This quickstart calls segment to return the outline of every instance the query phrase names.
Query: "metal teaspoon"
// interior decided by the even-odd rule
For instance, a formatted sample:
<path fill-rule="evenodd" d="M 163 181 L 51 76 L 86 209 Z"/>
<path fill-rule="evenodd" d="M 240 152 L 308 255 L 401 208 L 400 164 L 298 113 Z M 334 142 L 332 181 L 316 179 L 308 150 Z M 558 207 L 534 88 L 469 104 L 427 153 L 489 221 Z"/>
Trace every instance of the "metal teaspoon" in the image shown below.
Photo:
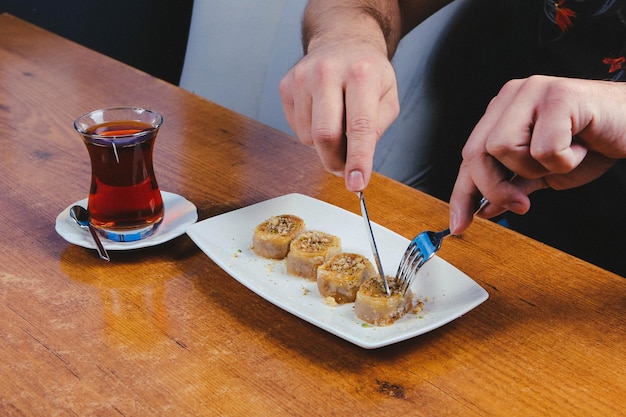
<path fill-rule="evenodd" d="M 87 210 L 81 206 L 75 205 L 70 208 L 70 215 L 80 227 L 88 229 L 96 245 L 98 253 L 101 259 L 108 261 L 110 261 L 110 258 L 107 252 L 103 246 L 97 233 L 95 229 L 89 221 L 89 214 Z"/>

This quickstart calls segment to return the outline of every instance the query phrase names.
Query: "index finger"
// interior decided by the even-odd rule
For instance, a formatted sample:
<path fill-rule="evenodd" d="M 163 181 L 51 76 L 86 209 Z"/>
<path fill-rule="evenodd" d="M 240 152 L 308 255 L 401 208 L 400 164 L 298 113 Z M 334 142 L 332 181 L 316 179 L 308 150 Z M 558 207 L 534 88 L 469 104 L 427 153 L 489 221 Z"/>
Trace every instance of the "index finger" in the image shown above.
<path fill-rule="evenodd" d="M 377 74 L 360 74 L 347 85 L 345 95 L 347 148 L 346 157 L 346 186 L 351 191 L 361 191 L 367 184 L 371 176 L 374 154 L 377 142 L 384 131 L 397 116 L 399 109 L 397 93 L 395 86 L 395 77 L 382 78 Z"/>

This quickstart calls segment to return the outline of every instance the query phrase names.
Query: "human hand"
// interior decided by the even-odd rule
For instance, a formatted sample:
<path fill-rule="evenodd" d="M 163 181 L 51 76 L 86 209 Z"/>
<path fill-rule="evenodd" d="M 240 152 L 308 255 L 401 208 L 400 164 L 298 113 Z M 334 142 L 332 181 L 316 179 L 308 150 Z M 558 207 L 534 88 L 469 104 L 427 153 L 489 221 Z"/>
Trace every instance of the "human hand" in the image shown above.
<path fill-rule="evenodd" d="M 330 40 L 310 44 L 307 55 L 292 68 L 281 81 L 280 90 L 284 111 L 289 124 L 302 143 L 315 147 L 325 169 L 344 178 L 348 191 L 360 191 L 365 188 L 371 176 L 375 146 L 379 138 L 399 114 L 399 106 L 395 74 L 387 56 L 384 40 L 377 42 L 361 37 L 343 38 L 339 41 Z"/>
<path fill-rule="evenodd" d="M 470 225 L 476 200 L 481 193 L 492 203 L 479 212 L 481 217 L 489 218 L 506 211 L 524 215 L 530 207 L 528 195 L 539 189 L 548 187 L 558 190 L 576 187 L 590 182 L 604 174 L 617 160 L 626 156 L 626 86 L 620 83 L 541 76 L 509 81 L 491 102 L 470 136 L 463 150 L 463 159 L 450 201 L 450 229 L 453 234 L 460 234 Z M 515 178 L 509 181 L 514 173 Z"/>

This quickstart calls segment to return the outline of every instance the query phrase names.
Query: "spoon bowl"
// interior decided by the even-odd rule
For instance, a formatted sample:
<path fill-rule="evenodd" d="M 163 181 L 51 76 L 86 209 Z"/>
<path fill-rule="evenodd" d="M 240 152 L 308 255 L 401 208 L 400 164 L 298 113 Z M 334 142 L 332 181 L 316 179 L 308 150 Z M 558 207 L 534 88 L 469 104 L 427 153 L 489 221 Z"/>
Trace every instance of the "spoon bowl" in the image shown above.
<path fill-rule="evenodd" d="M 89 214 L 88 210 L 83 207 L 78 205 L 75 205 L 70 208 L 70 217 L 82 228 L 88 229 L 96 245 L 98 254 L 102 260 L 110 261 L 110 258 L 106 250 L 103 246 L 101 241 L 95 229 L 89 220 Z"/>

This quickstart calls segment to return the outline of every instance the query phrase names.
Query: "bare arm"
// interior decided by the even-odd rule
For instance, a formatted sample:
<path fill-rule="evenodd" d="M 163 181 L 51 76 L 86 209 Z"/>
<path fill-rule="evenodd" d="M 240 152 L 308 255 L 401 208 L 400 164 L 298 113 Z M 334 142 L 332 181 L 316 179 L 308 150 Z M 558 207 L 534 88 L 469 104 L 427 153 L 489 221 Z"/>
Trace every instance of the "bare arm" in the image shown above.
<path fill-rule="evenodd" d="M 326 170 L 345 178 L 347 190 L 358 191 L 365 188 L 371 175 L 375 145 L 382 134 L 400 113 L 395 74 L 390 62 L 402 35 L 451 0 L 418 0 L 410 1 L 384 0 L 311 0 L 305 11 L 303 25 L 304 58 L 286 74 L 281 83 L 280 90 L 285 114 L 290 125 L 303 144 L 315 147 Z"/>
<path fill-rule="evenodd" d="M 400 8 L 397 1 L 381 0 L 351 0 L 343 1 L 311 0 L 305 10 L 302 29 L 302 38 L 304 53 L 308 54 L 310 42 L 319 43 L 330 42 L 353 37 L 380 47 L 384 46 L 388 57 L 392 57 L 400 40 L 401 28 L 401 21 Z"/>
<path fill-rule="evenodd" d="M 334 35 L 343 36 L 347 30 L 351 30 L 357 34 L 372 34 L 369 30 L 360 31 L 364 20 L 371 19 L 376 22 L 385 41 L 388 58 L 392 57 L 396 50 L 401 38 L 423 21 L 447 4 L 453 0 L 356 0 L 339 2 L 324 0 L 311 0 L 306 9 L 303 21 L 303 48 L 306 55 L 311 39 L 332 39 Z"/>

